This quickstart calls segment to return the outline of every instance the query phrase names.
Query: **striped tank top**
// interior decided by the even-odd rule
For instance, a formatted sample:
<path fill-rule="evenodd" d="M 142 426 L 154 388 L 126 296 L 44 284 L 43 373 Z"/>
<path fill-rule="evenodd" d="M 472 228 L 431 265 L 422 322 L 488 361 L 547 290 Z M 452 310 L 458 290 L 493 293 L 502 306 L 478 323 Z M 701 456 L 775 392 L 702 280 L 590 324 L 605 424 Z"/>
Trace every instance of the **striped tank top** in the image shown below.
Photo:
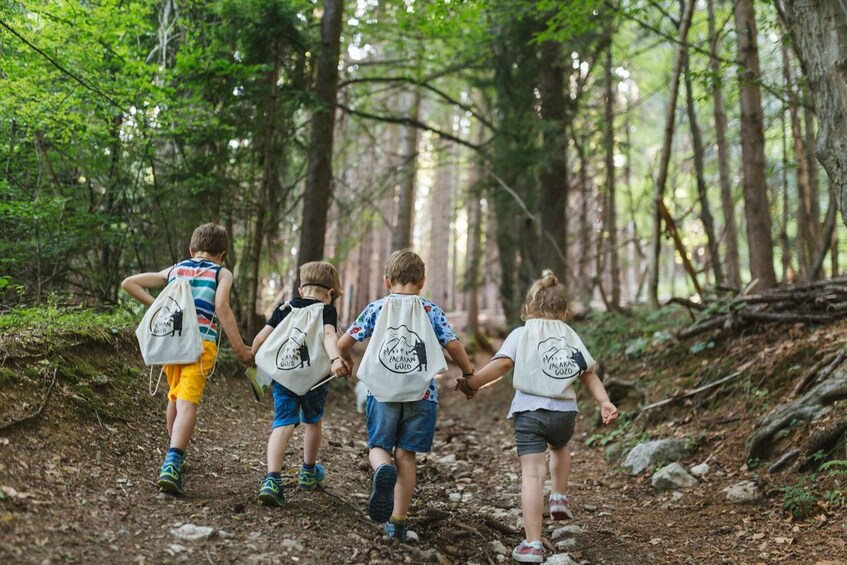
<path fill-rule="evenodd" d="M 194 300 L 201 336 L 205 340 L 217 342 L 217 325 L 214 321 L 215 307 L 215 298 L 219 273 L 222 267 L 210 261 L 203 259 L 197 260 L 189 259 L 176 264 L 168 274 L 168 283 L 177 278 L 188 279 Z"/>

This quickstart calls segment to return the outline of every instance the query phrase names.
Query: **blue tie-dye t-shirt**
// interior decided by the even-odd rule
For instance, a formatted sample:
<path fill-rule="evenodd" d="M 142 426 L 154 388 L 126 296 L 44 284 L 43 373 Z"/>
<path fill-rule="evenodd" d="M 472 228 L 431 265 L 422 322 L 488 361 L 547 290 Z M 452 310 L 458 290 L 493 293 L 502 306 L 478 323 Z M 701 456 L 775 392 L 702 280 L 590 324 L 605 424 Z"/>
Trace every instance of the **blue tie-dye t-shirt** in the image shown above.
<path fill-rule="evenodd" d="M 387 297 L 383 297 L 367 306 L 348 329 L 346 333 L 360 343 L 372 335 L 378 317 Z M 456 334 L 450 325 L 443 311 L 437 305 L 423 297 L 419 297 L 437 338 L 443 348 L 450 342 L 458 339 Z M 437 402 L 437 385 L 433 378 L 423 399 Z M 401 297 L 406 295 L 395 294 L 394 296 Z"/>

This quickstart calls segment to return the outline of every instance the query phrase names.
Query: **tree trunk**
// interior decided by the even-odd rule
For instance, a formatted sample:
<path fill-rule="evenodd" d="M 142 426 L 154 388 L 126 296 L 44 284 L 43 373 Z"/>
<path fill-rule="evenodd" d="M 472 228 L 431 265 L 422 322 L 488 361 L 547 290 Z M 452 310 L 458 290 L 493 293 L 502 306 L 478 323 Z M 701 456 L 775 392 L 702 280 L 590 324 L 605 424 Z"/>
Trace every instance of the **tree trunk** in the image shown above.
<path fill-rule="evenodd" d="M 735 206 L 731 188 L 729 162 L 726 138 L 726 115 L 724 109 L 722 90 L 722 78 L 718 47 L 719 38 L 715 25 L 714 0 L 707 0 L 710 44 L 710 69 L 713 75 L 713 85 L 712 89 L 714 108 L 715 129 L 722 209 L 724 217 L 724 239 L 726 246 L 726 254 L 725 258 L 727 283 L 731 288 L 740 289 L 741 283 L 738 244 L 738 230 L 735 214 Z"/>
<path fill-rule="evenodd" d="M 805 139 L 804 143 L 808 170 L 809 182 L 810 212 L 811 216 L 814 220 L 811 224 L 811 228 L 814 238 L 817 243 L 816 253 L 821 249 L 826 247 L 826 241 L 823 236 L 823 232 L 819 220 L 821 216 L 820 201 L 820 186 L 815 147 L 815 116 L 811 101 L 808 96 L 808 92 L 804 92 L 802 103 L 804 107 Z"/>
<path fill-rule="evenodd" d="M 311 138 L 308 156 L 308 169 L 303 204 L 303 211 L 298 249 L 297 266 L 323 258 L 328 208 L 331 198 L 332 160 L 334 137 L 335 111 L 337 103 L 339 54 L 342 23 L 343 0 L 324 0 L 323 5 L 324 12 L 321 19 L 320 45 L 317 51 L 317 74 L 315 84 L 315 95 L 320 106 L 313 112 Z M 295 290 L 299 285 L 299 274 L 295 274 Z"/>
<path fill-rule="evenodd" d="M 580 299 L 586 309 L 590 308 L 590 304 L 592 297 L 592 284 L 591 263 L 588 259 L 591 253 L 591 244 L 592 224 L 590 220 L 591 185 L 588 174 L 588 162 L 583 142 L 578 141 L 575 136 L 574 140 L 580 165 L 579 176 L 580 195 L 579 238 L 580 259 L 578 265 L 579 282 L 578 286 Z"/>
<path fill-rule="evenodd" d="M 686 49 L 684 68 L 684 77 L 686 89 L 687 110 L 692 141 L 698 196 L 701 208 L 701 218 L 707 238 L 707 244 L 711 261 L 716 287 L 723 284 L 723 275 L 718 247 L 718 241 L 716 235 L 708 197 L 704 170 L 703 153 L 704 153 L 700 129 L 697 120 L 688 54 Z"/>
<path fill-rule="evenodd" d="M 619 252 L 617 248 L 617 216 L 615 174 L 615 134 L 614 121 L 615 117 L 614 106 L 616 98 L 612 55 L 613 41 L 613 34 L 611 26 L 607 26 L 607 31 L 609 44 L 606 51 L 605 70 L 605 98 L 604 105 L 605 135 L 604 139 L 606 179 L 606 200 L 607 204 L 605 214 L 608 237 L 608 251 L 610 255 L 610 281 L 611 290 L 610 305 L 612 309 L 619 310 L 621 302 Z"/>
<path fill-rule="evenodd" d="M 400 150 L 401 155 L 399 193 L 396 221 L 392 241 L 394 251 L 412 246 L 413 223 L 418 152 L 418 128 L 408 125 L 403 127 L 401 131 Z M 405 92 L 401 95 L 402 113 L 411 120 L 419 120 L 421 98 L 420 89 L 416 88 L 410 92 Z"/>
<path fill-rule="evenodd" d="M 781 223 L 779 231 L 779 238 L 781 251 L 782 281 L 785 283 L 791 283 L 795 277 L 791 267 L 792 261 L 792 250 L 787 232 L 790 215 L 789 193 L 788 186 L 788 147 L 784 108 L 780 115 L 782 147 L 782 214 Z"/>
<path fill-rule="evenodd" d="M 784 42 L 782 46 L 783 70 L 783 75 L 788 95 L 788 106 L 796 169 L 796 176 L 798 196 L 797 217 L 797 243 L 799 271 L 802 278 L 808 280 L 811 275 L 812 265 L 814 254 L 820 244 L 816 237 L 819 218 L 812 215 L 811 191 L 807 155 L 800 121 L 799 110 L 800 102 L 796 94 L 794 80 L 790 62 L 788 47 Z"/>
<path fill-rule="evenodd" d="M 735 6 L 735 19 L 738 48 L 742 161 L 748 246 L 752 278 L 758 279 L 757 290 L 767 289 L 777 285 L 773 263 L 773 244 L 767 194 L 763 118 L 759 82 L 761 78 L 758 52 L 754 0 L 738 0 Z"/>
<path fill-rule="evenodd" d="M 788 27 L 791 34 L 806 77 L 813 92 L 816 113 L 820 120 L 820 127 L 817 140 L 817 153 L 839 198 L 843 221 L 847 221 L 847 123 L 847 8 L 843 0 L 786 0 L 785 5 Z"/>
<path fill-rule="evenodd" d="M 567 161 L 566 106 L 563 83 L 563 64 L 560 42 L 549 41 L 540 44 L 540 84 L 543 143 L 544 149 L 548 154 L 545 165 L 539 175 L 541 196 L 540 216 L 542 235 L 541 247 L 542 251 L 542 267 L 551 269 L 562 281 L 567 281 L 567 269 L 565 252 L 567 248 L 567 222 L 566 213 L 568 196 Z"/>
<path fill-rule="evenodd" d="M 677 99 L 681 71 L 683 62 L 688 31 L 692 16 L 694 0 L 686 0 L 679 23 L 679 35 L 680 41 L 675 53 L 669 90 L 669 97 L 663 143 L 654 193 L 654 213 L 650 260 L 650 278 L 648 288 L 648 299 L 651 308 L 655 309 L 659 307 L 658 291 L 659 279 L 662 227 L 662 218 L 660 210 L 664 206 L 663 201 L 668 172 L 674 129 Z"/>

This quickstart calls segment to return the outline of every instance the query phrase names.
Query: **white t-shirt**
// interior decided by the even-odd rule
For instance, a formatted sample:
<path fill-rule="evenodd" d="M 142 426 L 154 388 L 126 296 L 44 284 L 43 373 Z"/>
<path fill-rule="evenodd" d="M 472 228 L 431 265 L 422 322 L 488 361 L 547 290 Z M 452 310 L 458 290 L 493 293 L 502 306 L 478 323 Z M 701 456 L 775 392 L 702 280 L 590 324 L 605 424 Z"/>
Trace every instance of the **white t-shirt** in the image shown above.
<path fill-rule="evenodd" d="M 533 395 L 516 390 L 508 415 L 508 419 L 513 419 L 516 413 L 532 411 L 543 409 L 551 411 L 571 412 L 578 412 L 578 407 L 575 399 L 558 399 Z M 518 327 L 510 333 L 499 350 L 493 358 L 508 358 L 515 362 L 519 339 L 525 327 Z"/>

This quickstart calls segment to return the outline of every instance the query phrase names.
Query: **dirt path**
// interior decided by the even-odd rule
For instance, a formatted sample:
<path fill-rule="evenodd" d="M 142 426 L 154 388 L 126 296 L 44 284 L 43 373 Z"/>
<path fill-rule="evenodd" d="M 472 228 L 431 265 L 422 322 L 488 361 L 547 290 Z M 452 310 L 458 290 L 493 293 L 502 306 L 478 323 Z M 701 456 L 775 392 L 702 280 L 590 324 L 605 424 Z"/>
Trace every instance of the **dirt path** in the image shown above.
<path fill-rule="evenodd" d="M 507 561 L 498 542 L 509 551 L 520 539 L 518 468 L 510 423 L 504 419 L 511 393 L 502 382 L 468 403 L 443 385 L 435 450 L 421 461 L 410 525 L 421 541 L 405 546 L 382 539 L 380 528 L 364 515 L 369 486 L 364 417 L 355 411 L 353 390 L 341 384 L 330 392 L 321 457 L 328 471 L 324 490 L 307 493 L 288 488 L 286 508 L 268 509 L 257 504 L 256 493 L 265 469 L 265 449 L 272 413 L 271 403 L 256 404 L 245 381 L 234 377 L 214 379 L 209 385 L 189 457 L 185 498 L 157 494 L 153 480 L 166 444 L 162 418 L 163 401 L 138 394 L 135 414 L 124 421 L 104 421 L 81 416 L 62 400 L 54 401 L 42 422 L 0 436 L 0 484 L 5 494 L 0 503 L 0 563 L 98 562 L 307 563 L 421 562 L 484 563 Z M 719 428 L 706 432 L 696 463 L 711 455 L 712 472 L 699 485 L 680 494 L 655 494 L 647 476 L 631 478 L 605 464 L 602 449 L 583 445 L 592 430 L 593 410 L 584 402 L 576 436 L 571 490 L 576 524 L 585 529 L 565 552 L 585 563 L 836 563 L 845 558 L 845 519 L 792 523 L 781 509 L 781 499 L 776 493 L 753 505 L 729 505 L 719 492 L 725 486 L 751 476 L 734 463 L 739 445 Z M 188 523 L 213 528 L 213 536 L 199 541 L 180 540 L 170 531 Z M 298 432 L 285 460 L 294 470 L 300 459 L 302 434 Z M 451 502 L 450 493 L 462 493 L 462 502 Z M 548 535 L 561 525 L 546 521 Z"/>

